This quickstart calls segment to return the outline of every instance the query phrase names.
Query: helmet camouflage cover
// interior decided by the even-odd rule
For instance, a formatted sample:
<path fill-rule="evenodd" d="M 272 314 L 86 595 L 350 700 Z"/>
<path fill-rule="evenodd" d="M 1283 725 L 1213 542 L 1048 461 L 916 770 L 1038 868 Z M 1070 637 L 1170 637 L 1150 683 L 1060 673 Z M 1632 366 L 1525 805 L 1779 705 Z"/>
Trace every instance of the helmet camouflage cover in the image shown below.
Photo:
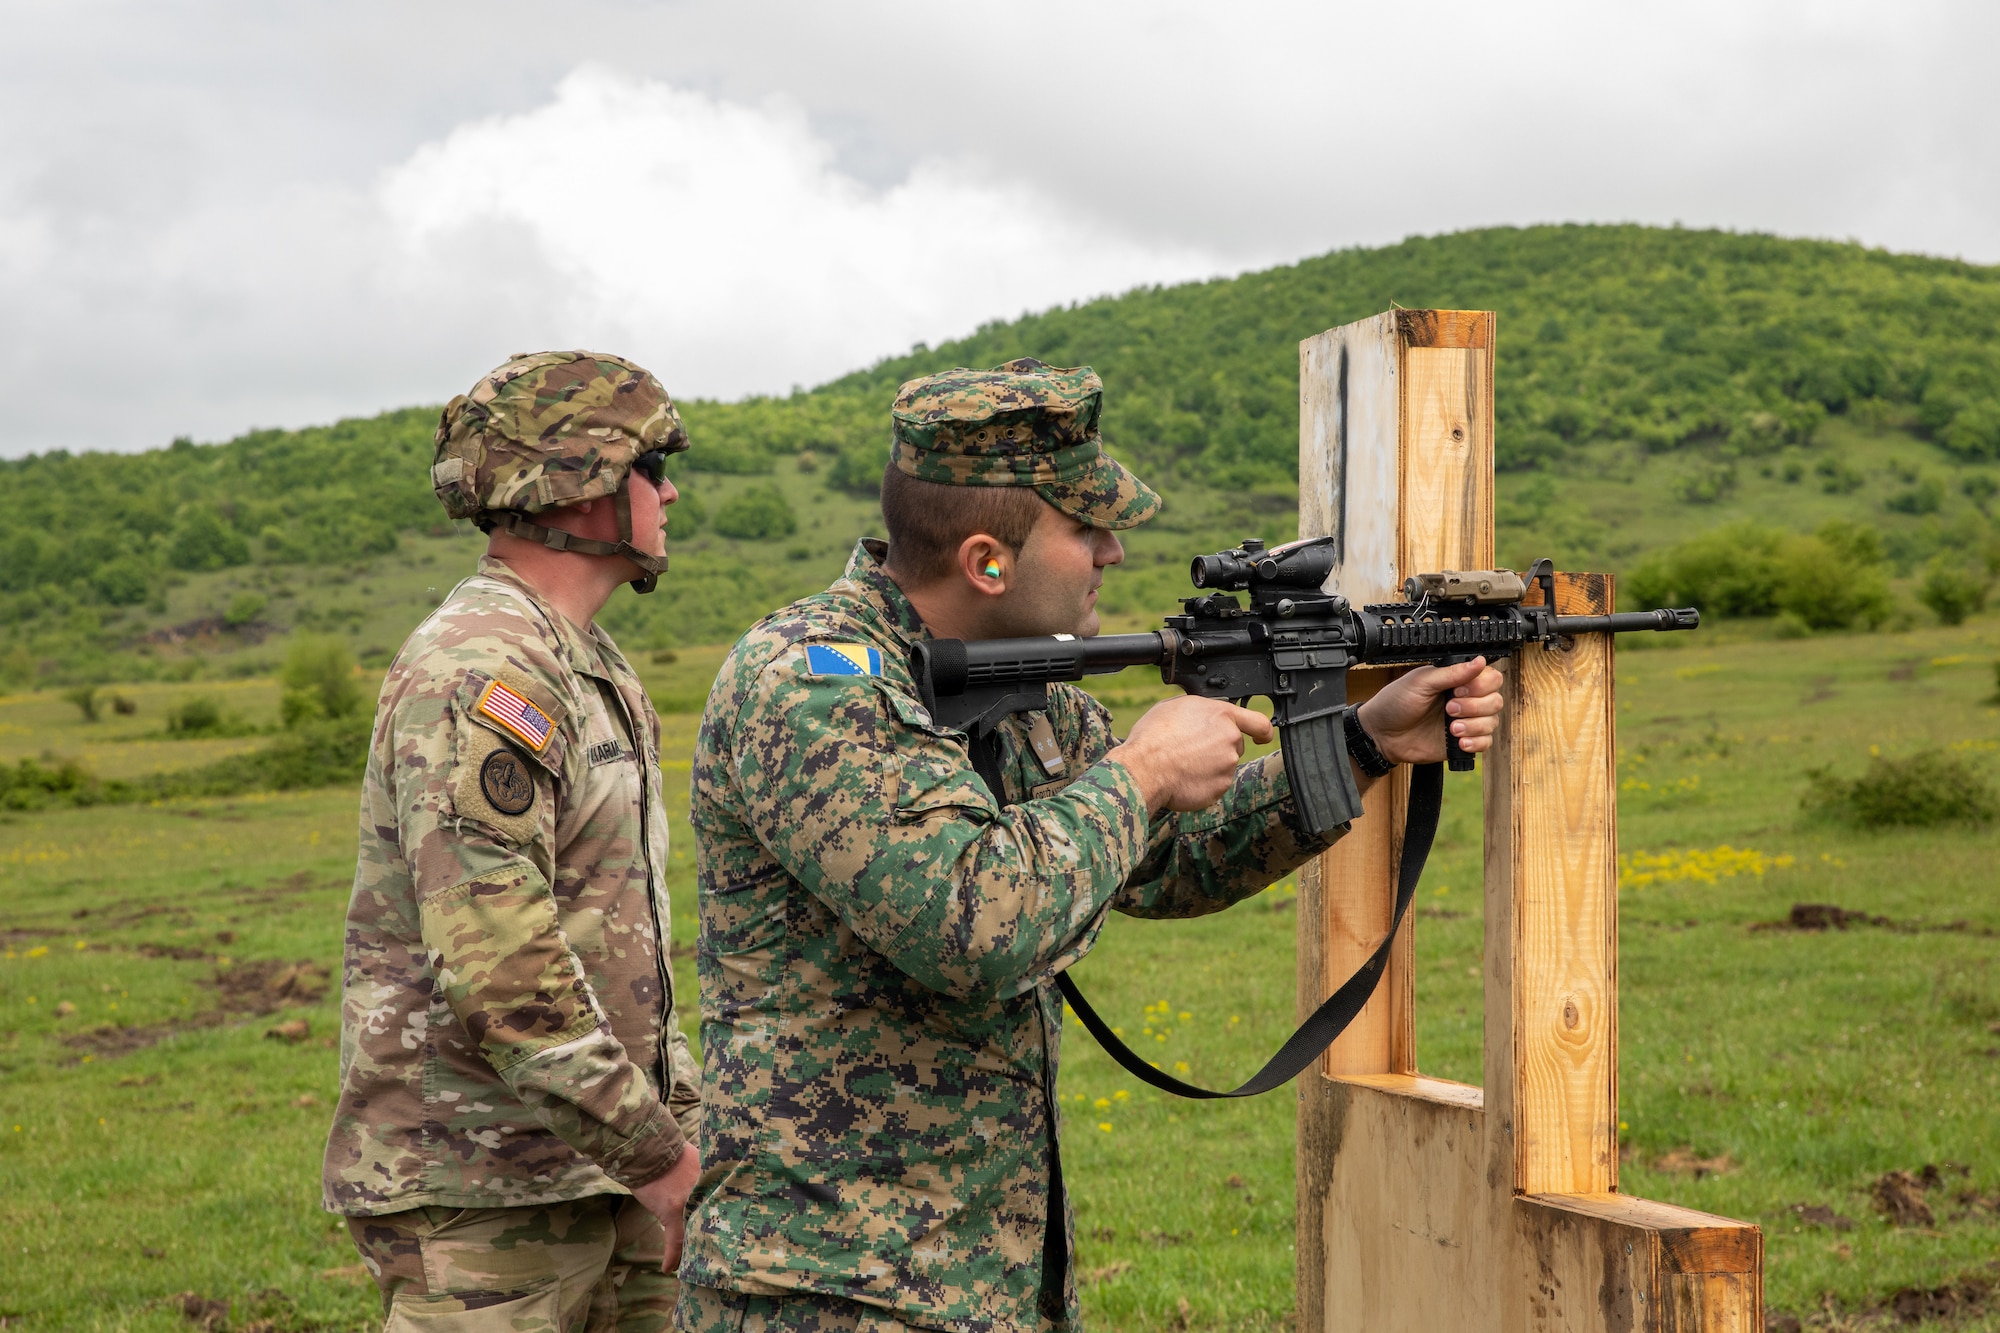
<path fill-rule="evenodd" d="M 450 518 L 470 518 L 490 509 L 530 513 L 620 493 L 635 459 L 652 450 L 679 452 L 689 447 L 684 426 L 666 391 L 653 375 L 623 358 L 581 351 L 551 351 L 518 355 L 480 380 L 470 393 L 454 397 L 444 408 L 434 439 L 433 487 Z"/>
<path fill-rule="evenodd" d="M 1122 529 L 1142 523 L 1160 510 L 1160 497 L 1106 453 L 1098 430 L 1104 385 L 1090 367 L 1058 368 L 1024 357 L 986 371 L 956 369 L 903 384 L 892 408 L 892 461 L 902 472 L 920 479 L 953 485 L 1030 486 L 1053 506 L 1096 527 Z"/>

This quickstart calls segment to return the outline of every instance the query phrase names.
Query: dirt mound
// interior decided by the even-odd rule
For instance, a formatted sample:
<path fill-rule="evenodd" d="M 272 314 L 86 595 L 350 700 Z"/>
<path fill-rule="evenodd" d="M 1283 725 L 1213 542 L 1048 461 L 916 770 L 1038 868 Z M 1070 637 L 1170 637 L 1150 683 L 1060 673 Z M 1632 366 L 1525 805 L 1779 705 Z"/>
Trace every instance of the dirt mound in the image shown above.
<path fill-rule="evenodd" d="M 162 1023 L 125 1026 L 106 1024 L 59 1037 L 64 1045 L 95 1058 L 113 1058 L 149 1047 L 177 1031 L 215 1027 L 236 1019 L 267 1016 L 286 1008 L 315 1004 L 326 996 L 332 983 L 328 967 L 311 961 L 247 960 L 218 971 L 206 984 L 218 994 L 219 1007 L 190 1018 L 169 1020 Z M 301 1021 L 281 1026 L 280 1039 L 293 1045 L 311 1035 Z"/>
<path fill-rule="evenodd" d="M 1790 1211 L 1804 1223 L 1813 1226 L 1825 1227 L 1840 1231 L 1851 1231 L 1855 1225 L 1853 1219 L 1837 1213 L 1829 1206 L 1808 1204 L 1802 1202 L 1792 1206 Z"/>
<path fill-rule="evenodd" d="M 309 961 L 287 963 L 281 960 L 251 960 L 236 963 L 226 970 L 219 970 L 209 984 L 216 990 L 223 1009 L 237 1013 L 267 1015 L 283 1008 L 316 1003 L 326 995 L 331 985 L 330 973 L 325 966 Z"/>
<path fill-rule="evenodd" d="M 1830 929 L 1846 930 L 1855 925 L 1892 927 L 1896 924 L 1889 917 L 1872 915 L 1864 911 L 1845 909 L 1836 905 L 1815 903 L 1795 903 L 1784 921 L 1754 923 L 1752 930 L 1771 930 L 1824 931 Z"/>
<path fill-rule="evenodd" d="M 1884 1305 L 1904 1325 L 1913 1325 L 1928 1321 L 1969 1321 L 2000 1309 L 2000 1285 L 1992 1279 L 1978 1275 L 1963 1275 L 1955 1281 L 1936 1288 L 1904 1288 L 1892 1294 Z"/>
<path fill-rule="evenodd" d="M 1728 1153 L 1705 1158 L 1689 1147 L 1671 1149 L 1653 1162 L 1655 1170 L 1673 1174 L 1686 1174 L 1700 1179 L 1712 1174 L 1717 1175 L 1727 1174 L 1734 1171 L 1738 1165 Z"/>
<path fill-rule="evenodd" d="M 1876 1207 L 1895 1225 L 1901 1227 L 1931 1227 L 1935 1225 L 1935 1215 L 1926 1198 L 1926 1180 L 1907 1171 L 1897 1170 L 1883 1174 L 1874 1184 L 1872 1192 Z M 1936 1177 L 1934 1167 L 1925 1171 L 1934 1183 Z"/>

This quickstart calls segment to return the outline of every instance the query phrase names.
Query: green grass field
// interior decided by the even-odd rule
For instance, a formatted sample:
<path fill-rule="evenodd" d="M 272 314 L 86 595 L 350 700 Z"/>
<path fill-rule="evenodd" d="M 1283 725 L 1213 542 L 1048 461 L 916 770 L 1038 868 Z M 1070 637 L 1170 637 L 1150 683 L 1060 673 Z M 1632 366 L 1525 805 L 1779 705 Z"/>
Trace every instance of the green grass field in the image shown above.
<path fill-rule="evenodd" d="M 1767 1228 L 1769 1305 L 1827 1328 L 1866 1318 L 1897 1292 L 2000 1269 L 2000 835 L 1990 825 L 1865 834 L 1801 815 L 1810 768 L 1857 775 L 1870 756 L 1952 746 L 1992 777 L 2000 767 L 2000 710 L 1993 702 L 2000 617 L 1946 629 L 1780 641 L 1731 625 L 1620 658 L 1621 838 L 1635 881 L 1621 893 L 1623 1187 L 1630 1192 L 1751 1219 Z M 227 1327 L 294 1330 L 368 1327 L 376 1304 L 337 1220 L 318 1212 L 318 1158 L 334 1092 L 340 926 L 354 849 L 355 793 L 330 791 L 0 816 L 0 1319 L 8 1329 L 187 1329 L 178 1293 L 234 1303 Z M 1292 1306 L 1292 1097 L 1220 1105 L 1177 1102 L 1134 1084 L 1072 1026 L 1061 1091 L 1087 1313 L 1098 1329 L 1280 1328 Z M 1292 1023 L 1294 920 L 1290 884 L 1223 915 L 1190 923 L 1115 922 L 1077 976 L 1114 1022 L 1198 1082 L 1233 1083 L 1279 1043 Z M 1454 779 L 1417 926 L 1419 1052 L 1426 1071 L 1476 1082 L 1481 1044 L 1478 781 Z M 85 756 L 107 776 L 198 763 L 251 741 L 171 741 L 156 736 L 176 691 L 223 693 L 213 682 L 128 688 L 138 711 L 91 724 L 51 693 L 0 698 L 0 759 L 51 751 Z M 688 754 L 698 702 L 722 650 L 700 649 L 641 666 L 665 713 L 667 755 Z M 690 944 L 694 927 L 685 758 L 668 764 L 677 944 Z M 1870 1199 L 1879 1176 L 1936 1165 L 1932 1225 L 1891 1226 Z M 1831 904 L 1887 920 L 1838 930 L 1758 929 L 1802 902 Z M 225 696 L 249 723 L 270 722 L 276 687 L 248 676 Z M 1101 689 L 1127 722 L 1162 689 L 1132 674 Z M 1813 1225 L 1795 1206 L 1825 1207 L 1851 1225 Z M 1949 1327 L 2000 1329 L 1999 1310 Z M 302 1040 L 265 1035 L 300 1019 Z"/>

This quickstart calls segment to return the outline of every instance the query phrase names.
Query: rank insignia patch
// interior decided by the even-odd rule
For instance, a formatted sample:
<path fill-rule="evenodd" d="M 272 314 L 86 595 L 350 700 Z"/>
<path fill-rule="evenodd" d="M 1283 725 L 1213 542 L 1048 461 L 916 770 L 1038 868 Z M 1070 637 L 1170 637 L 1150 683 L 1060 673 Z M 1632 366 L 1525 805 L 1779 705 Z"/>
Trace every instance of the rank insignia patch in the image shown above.
<path fill-rule="evenodd" d="M 806 647 L 806 660 L 808 668 L 814 675 L 833 676 L 880 676 L 882 672 L 882 660 L 880 650 L 872 646 L 844 644 L 811 644 Z"/>
<path fill-rule="evenodd" d="M 538 753 L 546 747 L 553 731 L 553 722 L 541 709 L 517 692 L 499 681 L 494 681 L 487 687 L 476 705 L 476 711 L 522 740 Z"/>
<path fill-rule="evenodd" d="M 483 762 L 480 772 L 481 791 L 496 810 L 506 816 L 517 816 L 527 811 L 533 803 L 535 791 L 533 780 L 524 761 L 513 750 L 502 747 L 491 752 Z"/>

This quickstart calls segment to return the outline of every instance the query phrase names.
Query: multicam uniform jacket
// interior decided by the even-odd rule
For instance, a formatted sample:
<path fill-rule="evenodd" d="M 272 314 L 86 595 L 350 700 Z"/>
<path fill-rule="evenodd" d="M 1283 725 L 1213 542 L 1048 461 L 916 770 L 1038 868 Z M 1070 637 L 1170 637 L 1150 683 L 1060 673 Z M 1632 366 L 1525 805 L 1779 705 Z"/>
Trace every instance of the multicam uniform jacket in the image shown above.
<path fill-rule="evenodd" d="M 838 583 L 763 620 L 735 646 L 710 695 L 693 764 L 693 822 L 698 838 L 703 1069 L 703 1180 L 680 1275 L 685 1283 L 751 1293 L 808 1292 L 846 1296 L 920 1327 L 974 1333 L 1035 1329 L 1039 1304 L 1060 1323 L 1075 1319 L 1075 1288 L 1066 1271 L 1042 1293 L 1044 1245 L 1056 1183 L 1054 1090 L 1063 1007 L 1052 977 L 1088 952 L 1112 907 L 1135 916 L 1180 917 L 1214 912 L 1252 894 L 1321 849 L 1292 833 L 1289 789 L 1278 756 L 1245 765 L 1226 799 L 1207 811 L 1150 819 L 1130 771 L 1102 756 L 1115 744 L 1108 713 L 1077 688 L 1052 686 L 1048 712 L 1012 723 L 1001 745 L 1007 807 L 975 775 L 961 735 L 932 724 L 906 669 L 907 647 L 926 630 L 865 542 Z M 1046 721 L 1062 757 L 1045 765 L 1030 744 Z M 1068 1253 L 1068 1209 L 1052 1220 Z"/>
<path fill-rule="evenodd" d="M 698 1114 L 697 1072 L 678 1028 L 668 959 L 667 828 L 660 790 L 657 719 L 635 673 L 603 631 L 578 629 L 498 562 L 488 559 L 409 638 L 384 683 L 363 785 L 359 863 L 346 926 L 340 1097 L 326 1153 L 322 1186 L 329 1211 L 362 1217 L 424 1206 L 490 1207 L 544 1204 L 621 1191 L 659 1176 L 679 1158 Z"/>

